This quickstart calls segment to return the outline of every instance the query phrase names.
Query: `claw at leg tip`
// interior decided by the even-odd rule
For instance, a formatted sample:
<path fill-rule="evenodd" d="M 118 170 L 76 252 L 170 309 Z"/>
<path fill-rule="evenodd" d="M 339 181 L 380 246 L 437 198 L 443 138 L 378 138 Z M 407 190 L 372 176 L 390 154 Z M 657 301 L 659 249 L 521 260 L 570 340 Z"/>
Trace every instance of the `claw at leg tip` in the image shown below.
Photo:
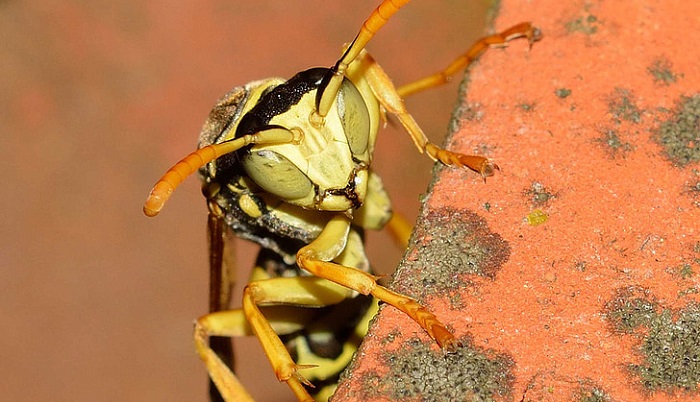
<path fill-rule="evenodd" d="M 443 352 L 449 354 L 456 353 L 458 349 L 462 346 L 460 342 L 457 339 L 453 338 L 446 342 L 445 344 L 441 345 Z"/>
<path fill-rule="evenodd" d="M 316 387 L 308 380 L 302 375 L 299 372 L 299 370 L 309 369 L 318 367 L 318 365 L 296 365 L 295 368 L 294 375 L 298 381 L 307 386 L 312 388 Z"/>
<path fill-rule="evenodd" d="M 500 167 L 497 164 L 486 161 L 482 167 L 481 168 L 479 173 L 480 173 L 484 181 L 486 181 L 486 178 L 494 175 L 496 170 L 500 171 Z"/>

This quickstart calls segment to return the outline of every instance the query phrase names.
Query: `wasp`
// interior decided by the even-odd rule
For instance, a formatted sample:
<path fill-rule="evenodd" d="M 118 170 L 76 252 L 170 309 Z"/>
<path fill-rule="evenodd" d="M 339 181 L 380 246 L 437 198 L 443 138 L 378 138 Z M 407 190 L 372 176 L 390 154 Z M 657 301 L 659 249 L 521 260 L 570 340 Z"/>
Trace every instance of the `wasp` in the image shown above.
<path fill-rule="evenodd" d="M 319 394 L 311 381 L 321 385 L 335 376 L 347 365 L 380 301 L 399 309 L 416 322 L 448 354 L 460 346 L 454 335 L 434 314 L 411 298 L 378 284 L 364 251 L 363 232 L 388 227 L 405 240 L 410 229 L 392 214 L 389 198 L 378 175 L 371 168 L 377 132 L 389 114 L 398 120 L 419 150 L 434 161 L 451 167 L 471 169 L 485 178 L 494 174 L 498 166 L 483 156 L 467 155 L 447 150 L 430 142 L 404 105 L 403 97 L 443 84 L 490 47 L 502 47 L 515 38 L 525 37 L 531 45 L 543 35 L 529 23 L 518 24 L 500 33 L 482 38 L 442 71 L 398 88 L 365 49 L 369 41 L 408 0 L 384 0 L 370 15 L 332 68 L 310 68 L 289 79 L 267 78 L 236 87 L 216 103 L 199 136 L 198 149 L 179 161 L 156 183 L 144 206 L 145 215 L 156 216 L 179 183 L 198 170 L 209 210 L 210 266 L 212 274 L 211 312 L 195 321 L 194 345 L 216 387 L 225 401 L 253 400 L 227 363 L 225 345 L 213 343 L 219 337 L 256 335 L 279 381 L 285 382 L 300 401 L 328 398 L 330 390 Z M 224 262 L 224 242 L 230 234 L 255 242 L 262 248 L 243 294 L 242 309 L 228 309 L 228 280 Z"/>

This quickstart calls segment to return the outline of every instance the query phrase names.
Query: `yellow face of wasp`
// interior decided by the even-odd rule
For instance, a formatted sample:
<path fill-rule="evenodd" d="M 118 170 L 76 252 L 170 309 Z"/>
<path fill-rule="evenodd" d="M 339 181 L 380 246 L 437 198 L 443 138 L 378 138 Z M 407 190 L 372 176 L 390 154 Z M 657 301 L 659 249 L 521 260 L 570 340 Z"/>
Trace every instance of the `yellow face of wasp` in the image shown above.
<path fill-rule="evenodd" d="M 298 134 L 301 139 L 298 144 L 253 146 L 243 158 L 243 167 L 247 174 L 263 189 L 287 202 L 304 208 L 329 211 L 342 211 L 360 208 L 367 194 L 368 169 L 370 161 L 369 140 L 374 137 L 369 113 L 361 94 L 350 81 L 346 80 L 343 84 L 336 100 L 335 106 L 321 124 L 313 124 L 311 115 L 315 109 L 316 89 L 306 93 L 286 111 L 271 118 L 267 124 L 276 127 L 283 127 Z"/>
<path fill-rule="evenodd" d="M 239 169 L 262 190 L 284 202 L 311 210 L 334 211 L 348 211 L 360 208 L 366 199 L 371 158 L 379 125 L 378 103 L 364 81 L 355 86 L 348 78 L 343 81 L 330 111 L 324 120 L 315 115 L 317 98 L 323 89 L 322 81 L 328 70 L 318 68 L 305 71 L 287 81 L 272 79 L 255 82 L 233 91 L 216 106 L 200 138 L 200 147 L 270 130 L 290 130 L 298 140 L 293 143 L 253 145 L 236 152 L 235 169 Z M 215 161 L 204 169 L 206 176 L 214 176 L 223 165 Z"/>

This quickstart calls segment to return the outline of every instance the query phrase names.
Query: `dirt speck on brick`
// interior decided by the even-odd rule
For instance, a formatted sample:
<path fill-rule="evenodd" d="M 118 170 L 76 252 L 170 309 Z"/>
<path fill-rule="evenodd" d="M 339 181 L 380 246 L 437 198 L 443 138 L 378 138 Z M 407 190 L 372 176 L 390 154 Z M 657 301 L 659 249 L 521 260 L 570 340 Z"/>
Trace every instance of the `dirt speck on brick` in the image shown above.
<path fill-rule="evenodd" d="M 557 88 L 555 91 L 555 95 L 558 97 L 563 99 L 571 95 L 572 91 L 571 89 L 567 88 Z"/>
<path fill-rule="evenodd" d="M 555 198 L 555 194 L 542 183 L 538 181 L 533 181 L 530 187 L 523 191 L 524 195 L 529 198 L 530 202 L 533 207 L 541 207 L 547 204 L 551 200 Z"/>

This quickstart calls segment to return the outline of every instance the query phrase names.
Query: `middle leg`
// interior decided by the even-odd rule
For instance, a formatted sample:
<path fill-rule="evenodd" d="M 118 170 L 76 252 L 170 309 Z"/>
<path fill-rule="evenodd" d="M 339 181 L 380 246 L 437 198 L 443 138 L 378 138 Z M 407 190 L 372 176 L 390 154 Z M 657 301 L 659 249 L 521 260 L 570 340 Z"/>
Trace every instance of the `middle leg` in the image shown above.
<path fill-rule="evenodd" d="M 255 334 L 260 342 L 268 358 L 279 381 L 285 381 L 300 401 L 314 401 L 303 385 L 314 386 L 298 372 L 311 366 L 296 364 L 278 335 L 296 331 L 305 326 L 308 317 L 303 317 L 304 310 L 312 316 L 314 307 L 322 307 L 339 303 L 353 294 L 351 290 L 318 277 L 292 277 L 288 278 L 276 278 L 251 282 L 244 289 L 242 310 L 222 311 L 206 315 L 196 321 L 194 335 L 196 349 L 206 366 L 210 376 L 226 400 L 250 400 L 249 396 L 242 385 L 230 369 L 213 351 L 206 342 L 209 336 L 238 336 Z M 311 309 L 299 309 L 292 315 L 277 310 L 278 314 L 265 316 L 259 307 L 269 305 L 312 307 Z"/>
<path fill-rule="evenodd" d="M 402 99 L 391 80 L 383 69 L 379 66 L 368 52 L 363 51 L 356 62 L 357 63 L 349 73 L 363 72 L 362 79 L 366 79 L 373 93 L 381 105 L 390 113 L 396 116 L 413 141 L 419 151 L 426 154 L 432 159 L 448 166 L 468 168 L 478 173 L 485 178 L 493 175 L 498 166 L 482 156 L 464 154 L 450 151 L 431 143 L 412 115 L 408 112 Z"/>

